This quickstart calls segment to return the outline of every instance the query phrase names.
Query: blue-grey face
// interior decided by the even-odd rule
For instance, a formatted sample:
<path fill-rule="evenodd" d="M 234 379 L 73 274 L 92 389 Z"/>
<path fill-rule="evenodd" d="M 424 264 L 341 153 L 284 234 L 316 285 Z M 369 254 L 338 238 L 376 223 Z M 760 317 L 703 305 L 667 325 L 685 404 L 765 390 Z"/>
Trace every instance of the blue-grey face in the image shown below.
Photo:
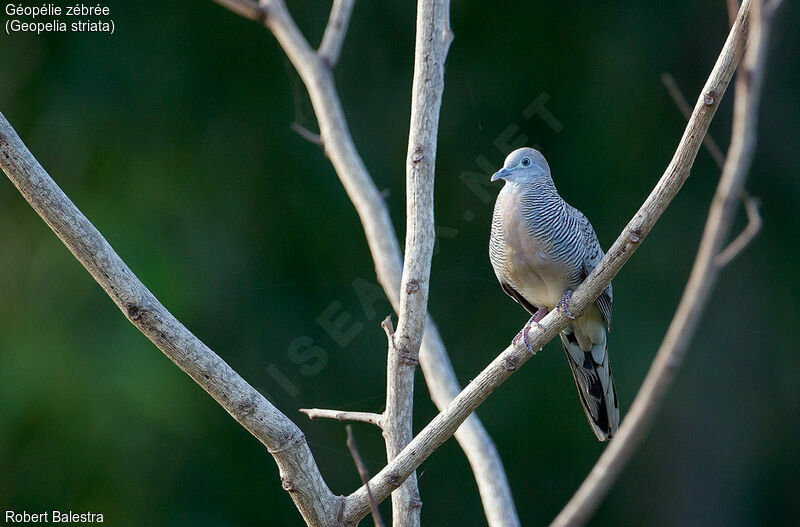
<path fill-rule="evenodd" d="M 503 168 L 491 176 L 491 181 L 495 181 L 499 179 L 503 179 L 510 182 L 521 183 L 532 181 L 538 177 L 546 176 L 550 176 L 550 169 L 543 155 L 533 148 L 525 147 L 516 150 L 509 154 L 505 160 Z"/>

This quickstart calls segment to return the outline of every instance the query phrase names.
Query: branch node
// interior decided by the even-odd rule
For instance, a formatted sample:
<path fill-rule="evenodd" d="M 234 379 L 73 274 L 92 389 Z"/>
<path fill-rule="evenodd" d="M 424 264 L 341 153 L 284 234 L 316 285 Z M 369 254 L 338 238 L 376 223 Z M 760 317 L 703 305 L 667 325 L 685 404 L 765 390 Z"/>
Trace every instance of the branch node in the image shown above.
<path fill-rule="evenodd" d="M 286 451 L 301 445 L 305 443 L 305 437 L 303 433 L 298 429 L 296 433 L 286 438 L 282 444 L 277 447 L 272 449 L 268 448 L 268 452 L 274 454 Z"/>
<path fill-rule="evenodd" d="M 140 319 L 146 310 L 146 309 L 134 302 L 128 302 L 126 305 L 127 314 L 130 319 L 135 321 Z"/>
<path fill-rule="evenodd" d="M 394 328 L 390 314 L 382 321 L 381 326 L 386 334 L 390 347 L 394 347 Z"/>
<path fill-rule="evenodd" d="M 504 360 L 503 365 L 504 368 L 509 371 L 515 371 L 517 367 L 516 362 L 513 357 L 509 357 Z"/>
<path fill-rule="evenodd" d="M 415 164 L 419 163 L 425 158 L 424 149 L 422 145 L 417 145 L 414 149 L 410 157 L 411 162 Z"/>
<path fill-rule="evenodd" d="M 242 403 L 238 405 L 237 409 L 239 412 L 239 416 L 243 418 L 248 416 L 252 414 L 255 410 L 255 406 L 252 401 L 248 401 Z"/>
<path fill-rule="evenodd" d="M 399 363 L 411 366 L 415 366 L 419 364 L 418 353 L 414 351 L 407 348 L 401 348 L 398 352 Z"/>
<path fill-rule="evenodd" d="M 706 106 L 711 106 L 714 104 L 715 100 L 715 95 L 713 91 L 709 91 L 709 92 L 703 94 L 703 101 Z"/>
<path fill-rule="evenodd" d="M 260 23 L 265 24 L 271 15 L 271 11 L 267 5 L 259 3 L 257 16 L 255 20 Z"/>
<path fill-rule="evenodd" d="M 281 482 L 282 488 L 286 491 L 290 493 L 291 493 L 297 490 L 293 483 L 289 479 L 287 476 L 281 476 Z"/>
<path fill-rule="evenodd" d="M 637 243 L 640 241 L 641 237 L 641 230 L 638 228 L 632 228 L 628 230 L 628 235 L 627 233 L 628 240 L 632 243 Z"/>
<path fill-rule="evenodd" d="M 412 279 L 407 282 L 406 287 L 406 293 L 410 295 L 416 293 L 420 291 L 420 285 L 419 280 L 415 279 Z"/>

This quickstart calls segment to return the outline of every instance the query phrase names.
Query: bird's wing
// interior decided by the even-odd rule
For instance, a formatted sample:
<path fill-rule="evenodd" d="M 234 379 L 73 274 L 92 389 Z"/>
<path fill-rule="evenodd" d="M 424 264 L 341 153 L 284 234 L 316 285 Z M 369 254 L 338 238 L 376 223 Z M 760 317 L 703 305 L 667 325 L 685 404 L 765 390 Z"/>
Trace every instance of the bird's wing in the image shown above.
<path fill-rule="evenodd" d="M 518 303 L 524 307 L 532 316 L 537 312 L 538 308 L 532 304 L 526 299 L 509 284 L 501 281 L 500 284 L 504 292 Z"/>
<path fill-rule="evenodd" d="M 583 264 L 583 280 L 589 275 L 599 263 L 603 257 L 604 253 L 594 230 L 588 219 L 579 210 L 572 208 L 575 214 L 582 232 L 586 249 Z M 596 302 L 603 316 L 607 326 L 610 331 L 611 325 L 613 293 L 612 286 L 610 282 L 597 299 Z"/>

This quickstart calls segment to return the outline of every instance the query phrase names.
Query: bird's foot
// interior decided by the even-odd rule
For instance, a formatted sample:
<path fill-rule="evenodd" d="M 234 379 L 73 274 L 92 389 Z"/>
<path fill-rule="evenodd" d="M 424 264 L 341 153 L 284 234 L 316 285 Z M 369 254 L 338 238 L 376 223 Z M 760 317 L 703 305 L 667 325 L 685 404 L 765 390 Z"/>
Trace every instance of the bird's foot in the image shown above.
<path fill-rule="evenodd" d="M 563 312 L 569 319 L 574 320 L 576 317 L 572 315 L 568 308 L 568 304 L 571 297 L 574 291 L 568 288 L 564 293 L 561 299 L 557 304 L 556 309 Z"/>
<path fill-rule="evenodd" d="M 548 309 L 544 307 L 540 307 L 533 315 L 529 322 L 529 325 L 531 321 L 539 327 L 543 327 L 539 323 L 548 313 Z"/>
<path fill-rule="evenodd" d="M 531 354 L 535 354 L 535 352 L 530 345 L 528 337 L 528 333 L 533 323 L 534 324 L 541 328 L 542 327 L 539 322 L 548 311 L 544 308 L 540 308 L 534 316 L 530 318 L 524 327 L 517 335 L 513 340 L 512 343 L 515 347 L 518 343 L 521 338 L 527 349 Z M 542 310 L 544 310 L 544 314 L 539 315 Z M 539 317 L 537 320 L 537 314 Z"/>

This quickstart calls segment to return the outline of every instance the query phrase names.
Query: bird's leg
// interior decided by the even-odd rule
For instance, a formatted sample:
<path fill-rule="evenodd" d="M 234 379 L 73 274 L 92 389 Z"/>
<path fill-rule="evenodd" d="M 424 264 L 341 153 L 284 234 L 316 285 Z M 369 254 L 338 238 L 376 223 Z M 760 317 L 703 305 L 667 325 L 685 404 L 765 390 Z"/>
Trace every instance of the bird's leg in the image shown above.
<path fill-rule="evenodd" d="M 564 312 L 564 313 L 569 319 L 574 320 L 576 317 L 571 314 L 568 308 L 568 304 L 573 292 L 573 289 L 567 289 L 564 293 L 561 299 L 558 303 L 556 309 Z"/>
<path fill-rule="evenodd" d="M 524 327 L 511 342 L 516 346 L 521 337 L 526 347 L 531 354 L 535 354 L 529 342 L 528 333 L 533 323 L 540 327 L 539 321 L 547 314 L 547 308 L 540 308 L 528 321 Z"/>
<path fill-rule="evenodd" d="M 540 307 L 533 315 L 529 322 L 529 325 L 531 321 L 537 325 L 537 326 L 542 327 L 539 323 L 548 313 L 547 307 Z"/>

